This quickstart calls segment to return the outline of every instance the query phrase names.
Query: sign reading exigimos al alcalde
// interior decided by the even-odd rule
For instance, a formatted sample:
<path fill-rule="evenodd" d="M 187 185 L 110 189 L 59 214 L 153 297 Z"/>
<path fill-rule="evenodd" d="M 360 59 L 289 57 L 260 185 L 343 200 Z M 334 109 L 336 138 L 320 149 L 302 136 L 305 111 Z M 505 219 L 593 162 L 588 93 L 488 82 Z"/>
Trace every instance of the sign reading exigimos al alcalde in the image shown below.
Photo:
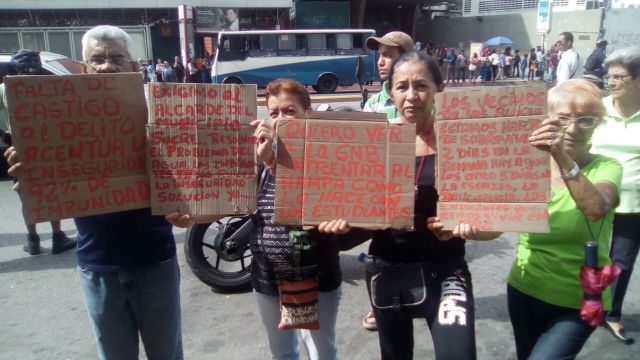
<path fill-rule="evenodd" d="M 148 153 L 152 212 L 159 215 L 176 211 L 198 215 L 221 215 L 253 212 L 256 207 L 256 181 L 257 167 L 256 163 L 254 129 L 248 124 L 256 118 L 256 85 L 222 85 L 166 83 L 151 83 L 149 89 Z"/>

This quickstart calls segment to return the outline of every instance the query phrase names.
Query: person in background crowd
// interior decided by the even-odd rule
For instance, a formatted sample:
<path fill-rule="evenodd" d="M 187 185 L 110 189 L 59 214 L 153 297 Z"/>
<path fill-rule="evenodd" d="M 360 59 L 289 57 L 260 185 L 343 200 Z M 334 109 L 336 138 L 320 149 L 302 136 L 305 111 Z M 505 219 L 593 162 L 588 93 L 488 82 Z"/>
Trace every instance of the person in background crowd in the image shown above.
<path fill-rule="evenodd" d="M 544 51 L 545 50 L 540 47 L 542 46 L 537 46 L 536 49 L 536 54 L 537 66 L 536 70 L 535 77 L 542 81 L 544 81 L 544 75 L 546 71 L 546 56 Z"/>
<path fill-rule="evenodd" d="M 209 61 L 205 58 L 202 63 L 201 67 L 198 71 L 199 73 L 200 83 L 212 83 L 211 72 L 209 65 Z"/>
<path fill-rule="evenodd" d="M 143 61 L 142 58 L 138 58 L 137 61 L 138 66 L 138 70 L 141 74 L 143 77 L 143 83 L 148 83 L 149 81 L 148 75 L 146 71 L 146 66 Z"/>
<path fill-rule="evenodd" d="M 474 83 L 476 82 L 479 75 L 478 65 L 479 66 L 480 65 L 480 61 L 476 52 L 474 52 L 470 61 L 469 68 L 469 74 L 470 74 L 469 78 L 470 82 Z"/>
<path fill-rule="evenodd" d="M 504 68 L 506 60 L 505 61 L 506 56 L 504 51 L 499 51 L 498 58 L 498 73 L 496 77 L 496 79 L 500 80 L 504 79 L 505 75 Z"/>
<path fill-rule="evenodd" d="M 531 48 L 529 55 L 529 59 L 528 63 L 529 71 L 527 77 L 528 81 L 533 81 L 535 78 L 535 73 L 536 75 L 538 65 L 537 56 L 534 48 Z"/>
<path fill-rule="evenodd" d="M 188 77 L 188 81 L 192 83 L 198 83 L 199 81 L 197 74 L 198 70 L 194 59 L 188 59 L 187 67 Z"/>
<path fill-rule="evenodd" d="M 163 77 L 164 61 L 160 58 L 158 58 L 155 66 L 156 78 L 158 82 L 161 82 L 165 81 Z"/>
<path fill-rule="evenodd" d="M 164 61 L 162 73 L 163 80 L 166 82 L 170 82 L 173 83 L 178 82 L 178 79 L 175 72 L 174 68 L 166 61 Z"/>
<path fill-rule="evenodd" d="M 606 72 L 605 68 L 603 64 L 605 60 L 606 56 L 606 47 L 608 43 L 606 39 L 598 39 L 596 42 L 596 47 L 587 59 L 585 63 L 584 68 L 583 77 L 595 83 L 599 88 L 604 89 L 604 83 L 603 79 Z"/>
<path fill-rule="evenodd" d="M 490 54 L 489 58 L 491 69 L 491 81 L 494 83 L 498 75 L 498 70 L 500 62 L 500 59 L 498 54 L 497 54 L 495 49 L 493 49 Z"/>
<path fill-rule="evenodd" d="M 519 49 L 515 49 L 515 53 L 513 61 L 512 71 L 512 75 L 511 76 L 516 78 L 521 76 L 520 75 L 520 69 L 521 57 L 519 53 Z"/>
<path fill-rule="evenodd" d="M 457 75 L 456 79 L 458 82 L 462 82 L 464 83 L 466 79 L 466 71 L 468 60 L 465 53 L 464 49 L 461 49 L 459 54 L 458 54 L 456 63 L 457 69 Z"/>
<path fill-rule="evenodd" d="M 557 45 L 551 48 L 547 56 L 547 62 L 549 73 L 547 84 L 550 87 L 554 87 L 556 80 L 556 74 L 557 66 L 559 61 L 558 56 Z"/>
<path fill-rule="evenodd" d="M 506 47 L 504 53 L 504 77 L 507 78 L 511 77 L 512 73 L 512 65 L 514 57 L 512 56 L 511 51 L 511 47 Z"/>
<path fill-rule="evenodd" d="M 179 282 L 180 278 L 172 227 L 163 216 L 152 216 L 150 207 L 105 214 L 74 218 L 78 233 L 78 276 L 84 300 L 98 348 L 98 358 L 108 360 L 137 359 L 139 355 L 139 338 L 143 342 L 147 359 L 181 360 L 183 356 L 182 345 Z M 136 65 L 130 56 L 134 43 L 125 31 L 117 27 L 101 24 L 87 31 L 82 39 L 83 72 L 91 74 L 135 72 Z M 20 157 L 15 148 L 10 147 L 5 154 L 12 174 L 19 177 L 21 168 Z"/>
<path fill-rule="evenodd" d="M 480 80 L 481 82 L 490 81 L 491 77 L 491 62 L 489 58 L 489 53 L 488 48 L 484 47 L 481 50 L 481 56 L 479 59 L 481 65 L 480 72 Z"/>
<path fill-rule="evenodd" d="M 386 34 L 382 37 L 371 37 L 366 40 L 365 44 L 367 48 L 378 53 L 378 58 L 377 62 L 378 72 L 383 84 L 380 92 L 368 99 L 363 110 L 365 112 L 385 113 L 389 122 L 397 122 L 400 118 L 400 114 L 388 92 L 388 78 L 394 63 L 402 54 L 414 51 L 413 41 L 409 35 L 403 32 L 395 31 Z M 362 321 L 363 328 L 374 332 L 377 328 L 375 318 L 371 310 L 364 317 Z"/>
<path fill-rule="evenodd" d="M 617 339 L 626 344 L 630 344 L 635 341 L 626 335 L 622 322 L 622 306 L 640 247 L 640 88 L 640 46 L 617 49 L 604 60 L 604 66 L 608 74 L 604 76 L 612 94 L 603 100 L 606 111 L 604 123 L 596 129 L 592 141 L 592 152 L 601 154 L 615 158 L 622 163 L 623 170 L 621 201 L 614 218 L 610 255 L 613 262 L 621 268 L 622 272 L 612 286 L 613 299 L 611 311 L 607 315 L 605 325 Z"/>
<path fill-rule="evenodd" d="M 520 66 L 520 78 L 523 79 L 525 78 L 527 68 L 529 67 L 529 60 L 528 53 L 524 53 L 521 59 Z"/>
<path fill-rule="evenodd" d="M 175 74 L 177 78 L 177 82 L 181 83 L 185 82 L 185 68 L 183 64 L 182 64 L 179 56 L 175 56 L 174 59 L 174 63 L 172 66 L 174 70 Z"/>
<path fill-rule="evenodd" d="M 435 57 L 436 48 L 431 40 L 427 43 L 426 52 L 427 54 L 433 57 L 434 55 Z"/>
<path fill-rule="evenodd" d="M 433 340 L 436 359 L 476 359 L 474 301 L 470 274 L 465 259 L 465 240 L 459 237 L 444 241 L 438 240 L 433 233 L 427 229 L 427 218 L 435 216 L 437 196 L 435 185 L 436 137 L 434 130 L 434 95 L 445 87 L 437 64 L 425 54 L 404 53 L 393 66 L 387 84 L 390 95 L 401 114 L 400 123 L 416 124 L 415 146 L 416 184 L 414 230 L 387 229 L 374 231 L 368 254 L 371 266 L 367 266 L 366 281 L 377 323 L 381 355 L 382 360 L 397 359 L 411 359 L 413 355 L 413 318 L 425 318 Z M 388 286 L 404 282 L 397 277 L 415 279 L 421 283 L 415 285 L 426 289 L 426 298 L 418 305 L 399 309 L 385 308 L 379 303 L 375 306 L 374 299 L 380 300 Z M 457 316 L 448 317 L 443 306 L 453 306 L 457 311 Z M 443 290 L 456 293 L 455 299 L 448 296 Z M 407 284 L 406 292 L 416 289 Z M 423 272 L 430 276 L 420 277 Z"/>
<path fill-rule="evenodd" d="M 454 48 L 450 48 L 445 58 L 445 60 L 447 68 L 447 75 L 446 79 L 447 83 L 454 82 L 456 82 L 456 77 L 455 73 L 457 57 L 456 53 Z"/>
<path fill-rule="evenodd" d="M 153 61 L 154 60 L 150 58 L 149 60 L 148 58 L 148 63 L 146 68 L 147 76 L 149 80 L 149 82 L 157 82 L 157 76 L 155 71 L 155 67 Z"/>
<path fill-rule="evenodd" d="M 9 75 L 37 75 L 41 73 L 42 69 L 42 65 L 39 52 L 25 49 L 23 49 L 12 55 L 10 61 Z M 58 254 L 76 247 L 76 240 L 67 236 L 61 229 L 61 224 L 60 220 L 50 221 L 52 232 L 52 254 Z M 22 249 L 30 255 L 36 255 L 41 254 L 40 240 L 35 223 L 30 223 L 24 218 L 27 230 L 26 239 Z M 6 90 L 4 84 L 0 84 L 0 111 L 4 112 L 6 124 L 0 127 L 0 136 L 7 145 L 11 145 L 9 121 L 10 116 L 7 104 Z M 6 133 L 3 128 L 8 130 Z"/>
<path fill-rule="evenodd" d="M 580 282 L 580 272 L 584 262 L 585 244 L 590 241 L 598 243 L 598 263 L 602 266 L 609 264 L 608 250 L 615 207 L 618 206 L 622 171 L 620 163 L 615 159 L 589 153 L 589 141 L 595 129 L 602 121 L 605 109 L 602 103 L 600 90 L 588 81 L 575 79 L 553 88 L 548 95 L 548 117 L 529 137 L 530 144 L 540 150 L 549 152 L 552 158 L 551 175 L 552 197 L 548 207 L 550 233 L 521 233 L 515 258 L 508 279 L 507 296 L 509 314 L 513 328 L 518 359 L 574 359 L 595 328 L 581 318 L 580 312 L 583 293 Z M 429 218 L 429 226 L 443 240 L 450 236 L 459 235 L 466 239 L 485 240 L 496 238 L 500 233 L 481 232 L 471 224 L 460 224 L 452 231 L 443 231 L 438 218 Z M 602 294 L 605 310 L 610 308 L 611 291 L 607 290 Z"/>
<path fill-rule="evenodd" d="M 582 60 L 577 52 L 573 47 L 574 38 L 572 33 L 568 32 L 563 32 L 559 35 L 557 43 L 562 54 L 556 70 L 556 78 L 557 76 L 556 86 L 561 84 L 568 79 L 574 79 L 581 78 L 583 70 Z"/>

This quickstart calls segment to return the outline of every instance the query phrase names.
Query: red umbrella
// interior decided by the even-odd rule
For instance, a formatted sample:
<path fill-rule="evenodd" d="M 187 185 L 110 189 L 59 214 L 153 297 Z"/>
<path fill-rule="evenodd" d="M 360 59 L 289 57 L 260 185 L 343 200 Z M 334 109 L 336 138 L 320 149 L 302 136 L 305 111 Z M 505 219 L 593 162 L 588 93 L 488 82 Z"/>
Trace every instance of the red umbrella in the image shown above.
<path fill-rule="evenodd" d="M 621 270 L 617 265 L 613 264 L 606 265 L 602 267 L 598 267 L 598 259 L 597 254 L 598 244 L 594 242 L 588 242 L 585 246 L 585 265 L 581 267 L 580 280 L 584 295 L 580 312 L 582 320 L 586 322 L 593 327 L 599 326 L 602 322 L 604 318 L 604 311 L 602 301 L 602 293 L 613 281 L 620 274 Z"/>

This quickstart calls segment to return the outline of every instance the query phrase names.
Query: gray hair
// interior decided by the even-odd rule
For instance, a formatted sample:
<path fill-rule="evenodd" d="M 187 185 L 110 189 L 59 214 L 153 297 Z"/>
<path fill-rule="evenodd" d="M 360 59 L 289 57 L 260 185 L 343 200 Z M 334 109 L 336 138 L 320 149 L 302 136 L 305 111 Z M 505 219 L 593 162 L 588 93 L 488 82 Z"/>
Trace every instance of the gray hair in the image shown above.
<path fill-rule="evenodd" d="M 129 60 L 131 60 L 131 55 L 133 47 L 133 43 L 130 35 L 121 28 L 109 25 L 99 25 L 88 30 L 82 37 L 82 50 L 83 60 L 87 60 L 87 52 L 89 40 L 104 41 L 118 41 L 125 45 L 125 46 Z"/>
<path fill-rule="evenodd" d="M 640 73 L 640 47 L 637 46 L 627 47 L 616 50 L 605 58 L 604 65 L 607 69 L 611 65 L 620 65 L 624 67 L 628 70 L 631 75 L 633 79 L 636 79 Z"/>

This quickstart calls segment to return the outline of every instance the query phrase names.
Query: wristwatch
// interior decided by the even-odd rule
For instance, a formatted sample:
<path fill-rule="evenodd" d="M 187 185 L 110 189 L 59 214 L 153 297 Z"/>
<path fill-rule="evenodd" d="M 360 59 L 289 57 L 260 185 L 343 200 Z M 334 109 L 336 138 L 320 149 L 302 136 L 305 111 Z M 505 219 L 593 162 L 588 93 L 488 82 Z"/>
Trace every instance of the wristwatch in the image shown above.
<path fill-rule="evenodd" d="M 577 163 L 575 161 L 572 168 L 568 173 L 564 174 L 561 171 L 560 176 L 560 177 L 565 180 L 567 180 L 572 179 L 576 177 L 580 171 L 580 169 Z"/>

